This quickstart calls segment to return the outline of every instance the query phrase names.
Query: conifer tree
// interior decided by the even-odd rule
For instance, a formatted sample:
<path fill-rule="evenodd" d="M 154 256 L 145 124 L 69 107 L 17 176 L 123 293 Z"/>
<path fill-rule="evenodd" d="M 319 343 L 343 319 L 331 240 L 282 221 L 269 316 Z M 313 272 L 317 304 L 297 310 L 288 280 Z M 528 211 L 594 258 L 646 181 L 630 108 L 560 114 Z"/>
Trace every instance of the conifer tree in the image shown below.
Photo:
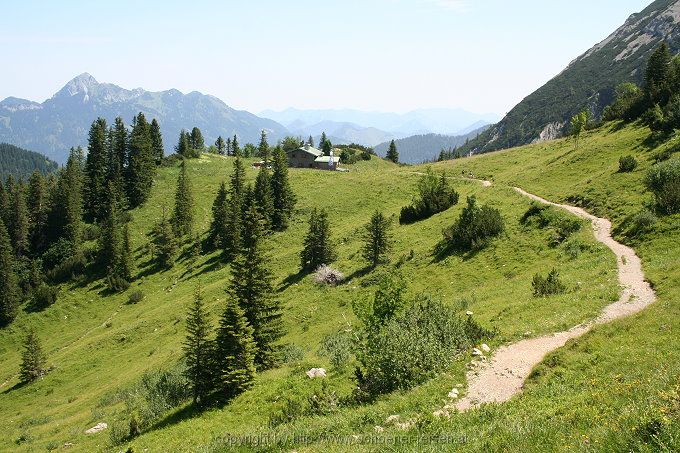
<path fill-rule="evenodd" d="M 204 139 L 202 133 L 198 127 L 193 127 L 191 132 L 190 139 L 191 148 L 197 151 L 200 157 L 200 152 L 204 151 L 205 146 Z"/>
<path fill-rule="evenodd" d="M 180 132 L 177 146 L 175 148 L 176 153 L 181 156 L 187 158 L 191 157 L 191 152 L 190 137 L 188 133 L 183 129 Z"/>
<path fill-rule="evenodd" d="M 128 178 L 127 179 L 128 185 L 127 190 L 128 200 L 132 208 L 138 207 L 148 199 L 152 187 L 156 169 L 155 158 L 153 151 L 150 126 L 143 114 L 139 113 L 135 118 L 130 136 L 128 157 L 129 161 L 127 169 Z"/>
<path fill-rule="evenodd" d="M 218 152 L 218 154 L 223 155 L 225 155 L 225 151 L 226 145 L 224 139 L 220 136 L 219 135 L 215 143 L 215 147 L 217 148 Z"/>
<path fill-rule="evenodd" d="M 82 149 L 72 147 L 66 167 L 62 169 L 50 197 L 50 211 L 48 215 L 48 236 L 51 244 L 62 238 L 71 244 L 73 255 L 79 249 L 81 241 L 82 231 L 83 203 L 82 190 L 83 173 L 81 163 Z"/>
<path fill-rule="evenodd" d="M 320 138 L 319 144 L 319 148 L 322 149 L 323 149 L 324 145 L 327 140 L 327 137 L 325 131 L 323 131 Z"/>
<path fill-rule="evenodd" d="M 226 155 L 228 156 L 232 156 L 233 154 L 232 149 L 232 145 L 231 138 L 228 138 L 227 140 L 226 151 Z"/>
<path fill-rule="evenodd" d="M 167 219 L 164 211 L 161 220 L 154 228 L 153 237 L 153 242 L 155 254 L 155 258 L 159 267 L 166 269 L 171 268 L 175 262 L 177 251 L 177 245 L 175 236 L 171 224 Z"/>
<path fill-rule="evenodd" d="M 221 242 L 220 245 L 222 249 L 224 259 L 231 262 L 237 255 L 241 246 L 243 224 L 242 220 L 243 216 L 243 206 L 241 197 L 236 197 L 232 195 L 228 198 L 227 202 L 226 217 L 223 231 L 220 238 Z"/>
<path fill-rule="evenodd" d="M 330 140 L 326 139 L 323 144 L 322 149 L 323 155 L 328 156 L 330 156 L 330 154 L 332 150 L 332 144 Z"/>
<path fill-rule="evenodd" d="M 232 155 L 236 157 L 242 156 L 241 150 L 236 135 L 234 135 L 231 144 Z"/>
<path fill-rule="evenodd" d="M 273 198 L 270 173 L 266 166 L 262 166 L 259 171 L 255 182 L 254 193 L 254 197 L 256 208 L 262 219 L 264 227 L 268 229 L 271 227 L 274 208 L 274 202 Z"/>
<path fill-rule="evenodd" d="M 113 188 L 114 192 L 108 192 L 107 207 L 113 198 L 122 202 L 121 208 L 127 208 L 127 195 L 125 189 L 128 185 L 126 178 L 126 169 L 128 147 L 127 142 L 128 141 L 127 130 L 121 117 L 116 117 L 114 126 L 110 130 L 108 165 L 108 172 L 107 179 L 109 183 L 109 188 Z"/>
<path fill-rule="evenodd" d="M 190 235 L 192 230 L 194 205 L 191 182 L 188 176 L 186 166 L 186 161 L 181 161 L 175 197 L 175 205 L 171 221 L 173 225 L 175 236 L 183 236 Z"/>
<path fill-rule="evenodd" d="M 267 265 L 263 241 L 263 231 L 260 218 L 254 206 L 250 206 L 245 219 L 243 231 L 242 247 L 232 265 L 232 278 L 230 288 L 230 294 L 237 300 L 240 307 L 244 310 L 246 319 L 253 329 L 253 338 L 257 347 L 255 362 L 259 368 L 265 369 L 270 368 L 276 363 L 276 355 L 277 351 L 276 342 L 283 336 L 283 328 L 281 320 L 281 310 L 279 302 L 274 296 L 274 292 L 271 273 Z"/>
<path fill-rule="evenodd" d="M 311 134 L 308 138 L 307 144 L 311 147 L 314 147 L 314 140 Z"/>
<path fill-rule="evenodd" d="M 119 201 L 111 199 L 107 211 L 107 215 L 102 226 L 102 232 L 100 240 L 100 249 L 99 258 L 101 259 L 103 267 L 107 270 L 107 276 L 109 288 L 114 291 L 120 291 L 126 289 L 127 285 L 132 280 L 131 271 L 131 253 L 129 239 L 129 232 L 128 225 L 123 220 Z"/>
<path fill-rule="evenodd" d="M 225 232 L 227 221 L 229 206 L 228 192 L 226 187 L 226 183 L 222 182 L 219 188 L 215 199 L 212 206 L 212 218 L 208 236 L 208 244 L 213 247 L 217 247 L 221 246 Z"/>
<path fill-rule="evenodd" d="M 372 268 L 376 267 L 380 264 L 388 261 L 388 255 L 390 251 L 392 240 L 390 234 L 391 221 L 383 213 L 376 211 L 372 216 L 370 221 L 365 227 L 365 232 L 363 236 L 364 244 L 362 248 L 362 255 Z"/>
<path fill-rule="evenodd" d="M 29 216 L 26 202 L 25 187 L 22 181 L 14 186 L 14 192 L 10 195 L 12 196 L 9 231 L 14 252 L 17 257 L 25 256 L 29 248 Z"/>
<path fill-rule="evenodd" d="M 220 319 L 215 344 L 215 357 L 214 361 L 216 370 L 219 377 L 223 395 L 228 398 L 232 398 L 251 387 L 256 374 L 255 360 L 257 349 L 253 336 L 253 329 L 249 324 L 242 309 L 234 298 L 228 296 L 225 309 Z"/>
<path fill-rule="evenodd" d="M 29 247 L 30 251 L 33 256 L 38 256 L 45 250 L 47 238 L 46 234 L 47 222 L 47 218 L 49 210 L 47 188 L 45 178 L 40 172 L 35 170 L 29 179 L 27 204 L 28 206 L 30 230 L 29 231 Z"/>
<path fill-rule="evenodd" d="M 0 178 L 0 221 L 6 224 L 9 223 L 10 201 L 9 193 L 5 187 L 2 180 Z"/>
<path fill-rule="evenodd" d="M 396 164 L 400 163 L 399 162 L 399 154 L 394 140 L 391 140 L 388 151 L 386 155 L 386 159 Z"/>
<path fill-rule="evenodd" d="M 645 92 L 649 106 L 656 104 L 665 105 L 668 101 L 672 93 L 671 82 L 671 62 L 672 58 L 668 44 L 664 40 L 649 57 L 645 75 Z"/>
<path fill-rule="evenodd" d="M 245 187 L 245 168 L 239 154 L 235 156 L 231 177 L 230 175 L 230 196 L 242 199 L 243 191 Z"/>
<path fill-rule="evenodd" d="M 162 161 L 164 157 L 164 149 L 160 127 L 158 121 L 154 118 L 151 123 L 150 128 L 151 139 L 152 145 L 152 152 L 155 159 L 156 165 L 159 165 Z"/>
<path fill-rule="evenodd" d="M 3 327 L 11 323 L 17 315 L 19 302 L 19 289 L 15 272 L 13 252 L 8 233 L 3 221 L 0 218 L 0 327 Z"/>
<path fill-rule="evenodd" d="M 309 219 L 309 228 L 304 243 L 304 247 L 300 255 L 301 261 L 301 269 L 306 270 L 314 270 L 323 264 L 328 265 L 337 259 L 337 255 L 333 244 L 330 239 L 330 226 L 327 213 L 324 209 L 318 210 L 314 207 Z"/>
<path fill-rule="evenodd" d="M 26 384 L 34 381 L 42 377 L 46 372 L 46 360 L 39 339 L 33 330 L 29 330 L 23 344 L 24 350 L 22 353 L 22 359 L 19 376 L 21 382 Z"/>
<path fill-rule="evenodd" d="M 107 128 L 106 120 L 100 117 L 92 123 L 89 133 L 88 144 L 88 151 L 85 166 L 85 182 L 83 191 L 85 214 L 86 219 L 94 222 L 103 220 L 107 206 L 107 184 L 109 164 L 108 127 Z"/>
<path fill-rule="evenodd" d="M 265 162 L 265 166 L 268 161 L 269 161 L 270 157 L 270 153 L 269 146 L 267 140 L 266 131 L 263 129 L 261 132 L 261 137 L 260 142 L 258 148 L 258 157 L 262 158 Z"/>
<path fill-rule="evenodd" d="M 188 312 L 186 324 L 187 334 L 184 343 L 184 355 L 187 367 L 185 374 L 190 383 L 194 404 L 202 404 L 214 387 L 213 371 L 214 343 L 211 339 L 211 328 L 209 320 L 209 315 L 203 304 L 203 297 L 199 287 L 194 294 L 194 300 Z"/>
<path fill-rule="evenodd" d="M 272 225 L 273 229 L 280 231 L 285 230 L 292 215 L 296 200 L 288 179 L 288 161 L 286 155 L 281 147 L 277 146 L 274 151 L 273 158 L 273 168 L 271 180 L 273 202 Z"/>

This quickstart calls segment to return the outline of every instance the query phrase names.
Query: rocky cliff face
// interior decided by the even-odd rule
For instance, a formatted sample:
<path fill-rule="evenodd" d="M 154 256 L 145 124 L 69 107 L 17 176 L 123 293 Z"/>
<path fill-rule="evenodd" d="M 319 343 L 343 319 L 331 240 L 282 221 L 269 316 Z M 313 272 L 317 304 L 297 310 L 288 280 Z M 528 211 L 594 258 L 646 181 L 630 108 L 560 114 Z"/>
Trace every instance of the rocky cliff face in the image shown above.
<path fill-rule="evenodd" d="M 87 133 L 92 122 L 100 116 L 111 122 L 120 115 L 128 124 L 139 111 L 143 112 L 149 120 L 156 118 L 161 126 L 166 153 L 171 153 L 181 129 L 189 129 L 196 126 L 201 129 L 207 144 L 213 143 L 219 134 L 225 138 L 237 134 L 242 143 L 259 141 L 261 129 L 266 130 L 273 142 L 286 135 L 287 130 L 277 122 L 259 117 L 247 112 L 233 109 L 217 98 L 197 92 L 183 94 L 177 90 L 150 92 L 140 88 L 128 90 L 112 84 L 99 82 L 89 74 L 84 73 L 71 80 L 51 98 L 42 103 L 11 97 L 0 102 L 0 142 L 6 142 L 42 153 L 62 164 L 66 160 L 70 146 L 87 145 Z"/>
<path fill-rule="evenodd" d="M 639 13 L 631 15 L 624 24 L 605 39 L 574 60 L 558 75 L 526 98 L 516 106 L 497 124 L 468 144 L 464 150 L 480 153 L 558 137 L 565 133 L 571 116 L 585 108 L 598 117 L 606 105 L 612 102 L 615 87 L 622 82 L 642 83 L 648 56 L 665 39 L 674 53 L 680 52 L 680 0 L 657 0 Z"/>

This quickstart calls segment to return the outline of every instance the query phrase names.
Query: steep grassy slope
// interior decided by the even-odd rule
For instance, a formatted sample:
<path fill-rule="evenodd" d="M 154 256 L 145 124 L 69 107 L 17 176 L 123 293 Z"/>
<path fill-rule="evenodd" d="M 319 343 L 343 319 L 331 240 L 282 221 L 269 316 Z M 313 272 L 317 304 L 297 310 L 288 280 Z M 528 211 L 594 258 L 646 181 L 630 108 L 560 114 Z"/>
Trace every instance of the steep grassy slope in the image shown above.
<path fill-rule="evenodd" d="M 467 451 L 556 451 L 583 450 L 606 451 L 678 451 L 680 435 L 680 328 L 680 215 L 660 217 L 651 231 L 631 239 L 622 234 L 628 218 L 637 212 L 651 198 L 641 185 L 642 175 L 652 164 L 652 155 L 673 142 L 658 144 L 645 128 L 610 125 L 588 134 L 578 151 L 571 142 L 562 140 L 438 164 L 454 173 L 493 179 L 496 186 L 515 185 L 555 201 L 580 201 L 594 213 L 611 218 L 619 239 L 633 246 L 642 259 L 645 272 L 657 291 L 658 301 L 640 314 L 599 327 L 547 357 L 526 382 L 524 393 L 501 405 L 491 405 L 446 419 L 432 417 L 432 411 L 442 407 L 451 384 L 459 381 L 454 373 L 406 394 L 384 400 L 373 407 L 343 413 L 331 418 L 300 421 L 279 431 L 279 439 L 293 435 L 316 439 L 326 431 L 368 440 L 375 435 L 375 425 L 385 426 L 385 416 L 399 413 L 403 419 L 417 420 L 415 427 L 406 432 L 387 426 L 384 434 L 403 437 L 401 450 L 440 451 L 444 441 L 446 450 Z M 297 451 L 316 451 L 323 446 L 339 451 L 374 450 L 369 444 L 353 446 L 329 445 L 314 439 L 309 447 L 302 441 L 288 443 L 302 448 Z M 618 157 L 634 154 L 641 164 L 634 173 L 618 173 Z"/>
<path fill-rule="evenodd" d="M 161 169 L 148 204 L 133 212 L 132 240 L 139 277 L 128 292 L 141 288 L 146 298 L 135 305 L 126 304 L 128 294 L 105 295 L 102 280 L 86 280 L 63 287 L 59 303 L 40 313 L 22 314 L 11 327 L 0 332 L 0 450 L 29 451 L 73 443 L 72 449 L 87 451 L 111 448 L 108 432 L 87 436 L 82 431 L 104 420 L 111 428 L 128 423 L 118 393 L 135 382 L 147 370 L 172 368 L 180 358 L 186 308 L 198 283 L 202 286 L 214 322 L 220 313 L 230 270 L 219 264 L 215 254 L 201 257 L 193 267 L 183 257 L 171 271 L 158 272 L 150 266 L 144 248 L 153 224 L 171 204 L 178 169 Z M 361 228 L 374 210 L 381 209 L 393 216 L 410 200 L 417 177 L 412 168 L 395 166 L 376 159 L 355 165 L 349 174 L 291 170 L 291 180 L 298 197 L 297 213 L 289 231 L 272 235 L 269 250 L 288 329 L 285 341 L 302 347 L 305 357 L 259 376 L 254 388 L 224 407 L 210 409 L 198 416 L 186 407 L 177 408 L 150 431 L 131 441 L 136 450 L 189 450 L 201 445 L 221 447 L 220 438 L 227 433 L 249 434 L 266 430 L 272 413 L 280 410 L 286 395 L 306 392 L 320 383 L 306 379 L 303 372 L 313 365 L 329 368 L 329 384 L 339 395 L 348 395 L 352 388 L 351 366 L 336 371 L 317 351 L 324 336 L 356 323 L 350 303 L 374 293 L 374 274 L 365 275 L 359 255 Z M 502 184 L 487 189 L 474 182 L 455 180 L 462 199 L 471 194 L 501 210 L 508 231 L 481 253 L 434 260 L 431 250 L 441 238 L 441 230 L 455 220 L 463 206 L 458 206 L 422 222 L 395 228 L 394 262 L 401 262 L 400 270 L 409 283 L 409 293 L 428 292 L 474 312 L 477 319 L 485 325 L 499 330 L 491 346 L 515 339 L 563 329 L 595 316 L 601 307 L 618 298 L 613 255 L 594 240 L 587 226 L 573 238 L 588 246 L 577 258 L 571 258 L 562 247 L 550 248 L 548 231 L 520 226 L 518 219 L 531 203 Z M 451 385 L 464 379 L 464 362 L 459 363 L 443 376 L 411 392 L 386 397 L 376 404 L 358 409 L 348 408 L 326 418 L 304 419 L 279 427 L 277 432 L 330 428 L 339 434 L 369 431 L 389 414 L 407 408 L 418 413 L 430 413 Z M 349 277 L 346 283 L 336 288 L 318 287 L 309 277 L 297 275 L 298 257 L 311 208 L 327 206 L 340 257 L 335 265 Z M 197 228 L 205 233 L 210 220 L 210 207 L 220 182 L 230 173 L 231 159 L 217 156 L 206 156 L 189 164 L 195 188 Z M 52 371 L 41 381 L 23 387 L 16 385 L 20 343 L 25 327 L 35 326 L 47 352 Z M 557 266 L 571 291 L 548 300 L 531 298 L 531 276 Z M 248 178 L 254 179 L 256 170 L 248 169 Z"/>

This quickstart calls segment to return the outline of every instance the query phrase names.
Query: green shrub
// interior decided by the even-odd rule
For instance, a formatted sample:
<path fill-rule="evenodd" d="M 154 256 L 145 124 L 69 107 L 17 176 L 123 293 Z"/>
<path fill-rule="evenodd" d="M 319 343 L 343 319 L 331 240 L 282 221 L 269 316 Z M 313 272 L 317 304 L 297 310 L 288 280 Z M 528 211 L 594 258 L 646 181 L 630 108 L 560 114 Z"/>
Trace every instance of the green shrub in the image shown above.
<path fill-rule="evenodd" d="M 362 366 L 356 370 L 357 387 L 354 397 L 359 401 L 371 400 L 379 395 L 398 390 L 409 389 L 426 381 L 449 367 L 458 355 L 483 338 L 490 336 L 490 332 L 480 326 L 470 317 L 459 317 L 455 307 L 446 306 L 441 301 L 425 296 L 419 296 L 407 307 L 390 318 L 378 329 L 368 329 L 360 344 L 357 357 Z"/>
<path fill-rule="evenodd" d="M 577 232 L 582 228 L 583 224 L 582 220 L 547 205 L 533 203 L 523 215 L 520 219 L 520 223 L 525 226 L 534 224 L 541 229 L 548 228 L 552 228 L 549 241 L 550 245 L 555 247 L 567 240 L 571 235 Z"/>
<path fill-rule="evenodd" d="M 459 198 L 458 194 L 454 189 L 450 187 L 449 182 L 444 172 L 438 178 L 429 168 L 424 176 L 423 174 L 418 183 L 418 195 L 413 204 L 402 208 L 399 220 L 400 224 L 407 224 L 428 218 L 435 214 L 446 210 L 457 203 Z"/>
<path fill-rule="evenodd" d="M 467 205 L 462 211 L 458 220 L 450 227 L 444 230 L 443 234 L 445 239 L 444 244 L 445 248 L 450 248 L 465 251 L 482 248 L 493 238 L 499 236 L 504 230 L 504 223 L 499 210 L 486 206 L 478 206 L 474 196 L 467 197 Z"/>
<path fill-rule="evenodd" d="M 332 366 L 337 369 L 343 369 L 351 357 L 353 344 L 352 339 L 348 333 L 344 332 L 338 332 L 325 336 L 323 339 L 319 350 L 319 354 L 328 358 Z"/>
<path fill-rule="evenodd" d="M 43 283 L 39 287 L 35 289 L 31 303 L 31 308 L 35 310 L 42 310 L 56 303 L 58 297 L 59 289 L 58 287 L 50 286 Z"/>
<path fill-rule="evenodd" d="M 299 346 L 295 344 L 284 344 L 281 349 L 281 358 L 283 362 L 287 364 L 299 361 L 304 357 L 304 350 Z"/>
<path fill-rule="evenodd" d="M 144 299 L 144 295 L 143 291 L 139 290 L 134 290 L 128 297 L 128 304 L 135 304 L 143 300 Z"/>
<path fill-rule="evenodd" d="M 537 273 L 534 275 L 532 283 L 533 293 L 534 297 L 545 297 L 551 295 L 566 293 L 566 287 L 560 279 L 557 271 L 553 268 L 548 274 L 546 278 Z"/>
<path fill-rule="evenodd" d="M 114 275 L 110 273 L 107 277 L 107 287 L 111 290 L 115 292 L 123 292 L 130 288 L 130 282 L 124 278 L 117 275 Z"/>
<path fill-rule="evenodd" d="M 644 180 L 645 186 L 653 193 L 657 207 L 662 212 L 668 214 L 672 214 L 680 211 L 680 158 L 674 158 L 654 165 L 648 172 Z"/>
<path fill-rule="evenodd" d="M 619 158 L 619 172 L 623 173 L 626 172 L 631 172 L 637 167 L 638 163 L 634 156 L 630 155 L 626 155 Z"/>
<path fill-rule="evenodd" d="M 336 411 L 341 405 L 341 401 L 336 392 L 332 390 L 327 380 L 323 379 L 310 382 L 306 381 L 297 383 L 282 391 L 283 396 L 274 406 L 269 416 L 269 426 L 273 427 L 292 422 L 302 417 L 320 415 L 328 415 Z"/>

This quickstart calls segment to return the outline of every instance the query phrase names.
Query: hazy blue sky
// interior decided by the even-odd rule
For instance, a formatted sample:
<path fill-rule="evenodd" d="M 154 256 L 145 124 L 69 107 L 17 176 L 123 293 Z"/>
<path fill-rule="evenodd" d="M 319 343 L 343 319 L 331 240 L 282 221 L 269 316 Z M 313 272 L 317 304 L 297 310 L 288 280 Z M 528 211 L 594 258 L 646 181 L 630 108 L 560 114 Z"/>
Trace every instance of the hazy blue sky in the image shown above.
<path fill-rule="evenodd" d="M 143 87 L 150 90 L 176 89 L 214 94 L 233 107 L 257 111 L 267 108 L 351 108 L 388 111 L 404 111 L 421 107 L 461 107 L 472 111 L 503 113 L 559 72 L 571 60 L 608 35 L 632 13 L 642 10 L 651 0 L 353 0 L 331 1 L 312 0 L 184 1 L 21 1 L 3 2 L 0 15 L 0 59 L 0 99 L 12 95 L 42 102 L 77 74 L 87 71 L 100 81 L 111 82 L 127 88 Z"/>

